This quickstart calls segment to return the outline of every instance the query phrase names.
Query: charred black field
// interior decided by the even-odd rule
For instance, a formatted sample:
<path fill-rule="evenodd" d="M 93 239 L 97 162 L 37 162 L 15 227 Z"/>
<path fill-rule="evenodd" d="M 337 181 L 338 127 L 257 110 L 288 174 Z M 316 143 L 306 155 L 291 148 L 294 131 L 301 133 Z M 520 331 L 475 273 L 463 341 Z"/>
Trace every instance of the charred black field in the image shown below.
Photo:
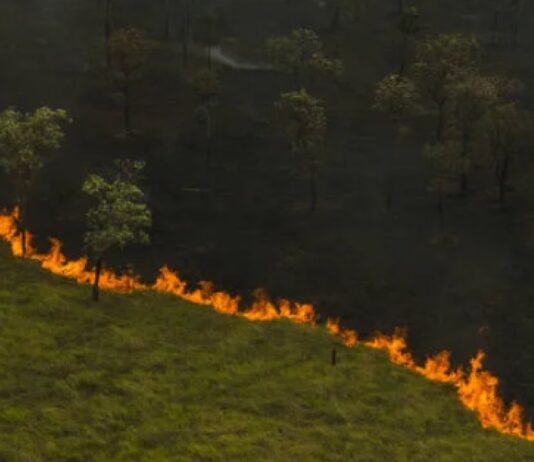
<path fill-rule="evenodd" d="M 65 109 L 71 118 L 62 147 L 49 156 L 31 186 L 26 219 L 40 247 L 47 248 L 50 235 L 60 238 L 69 256 L 83 255 L 87 200 L 80 188 L 88 172 L 108 172 L 115 159 L 126 157 L 146 162 L 141 180 L 153 218 L 149 246 L 133 246 L 109 254 L 108 264 L 120 271 L 132 267 L 150 282 L 164 263 L 192 282 L 207 280 L 230 292 L 247 296 L 260 286 L 272 295 L 314 304 L 322 317 L 338 316 L 344 326 L 356 328 L 363 336 L 400 327 L 407 330 L 411 349 L 420 357 L 445 349 L 451 350 L 454 362 L 464 363 L 480 349 L 487 353 L 487 367 L 501 379 L 502 395 L 509 401 L 519 401 L 534 418 L 534 186 L 532 129 L 521 138 L 509 163 L 503 202 L 486 145 L 473 145 L 467 192 L 461 195 L 456 184 L 443 191 L 442 216 L 438 212 L 434 176 L 422 153 L 434 137 L 435 115 L 427 110 L 410 121 L 410 130 L 399 143 L 387 116 L 372 108 L 376 83 L 414 59 L 412 44 L 434 34 L 459 33 L 475 36 L 480 44 L 480 73 L 521 79 L 523 89 L 517 100 L 523 111 L 534 110 L 534 5 L 533 1 L 470 0 L 410 1 L 419 10 L 418 29 L 405 48 L 398 2 L 391 0 L 361 1 L 356 13 L 341 9 L 337 18 L 335 3 L 310 0 L 279 0 L 111 1 L 108 25 L 110 32 L 131 26 L 145 31 L 150 47 L 145 64 L 130 86 L 131 129 L 125 134 L 122 93 L 106 63 L 106 0 L 5 0 L 0 3 L 0 110 L 10 107 L 29 112 L 41 106 Z M 324 45 L 324 53 L 343 62 L 344 72 L 335 79 L 304 79 L 307 88 L 325 107 L 326 131 L 316 172 L 316 208 L 310 212 L 310 181 L 307 168 L 289 146 L 275 104 L 281 93 L 298 90 L 304 83 L 275 66 L 266 51 L 266 41 L 301 27 L 315 31 Z M 219 91 L 210 101 L 210 132 L 207 138 L 194 77 L 205 68 L 217 69 Z M 9 174 L 0 174 L 0 206 L 11 207 L 17 203 Z M 184 56 L 184 14 L 191 7 L 191 47 Z"/>

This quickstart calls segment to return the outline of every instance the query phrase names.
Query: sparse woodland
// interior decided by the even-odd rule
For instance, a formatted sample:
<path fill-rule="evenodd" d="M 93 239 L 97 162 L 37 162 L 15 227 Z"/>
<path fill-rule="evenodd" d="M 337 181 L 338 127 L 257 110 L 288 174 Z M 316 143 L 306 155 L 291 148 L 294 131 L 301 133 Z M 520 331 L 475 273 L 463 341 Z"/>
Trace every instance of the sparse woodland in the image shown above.
<path fill-rule="evenodd" d="M 508 398 L 520 400 L 534 416 L 533 277 L 534 273 L 534 7 L 533 1 L 260 0 L 45 0 L 29 3 L 10 0 L 0 3 L 0 62 L 4 70 L 0 82 L 0 206 L 21 208 L 20 231 L 37 230 L 37 245 L 46 245 L 46 236 L 58 235 L 74 256 L 87 252 L 96 269 L 93 299 L 99 299 L 98 276 L 102 264 L 123 272 L 131 264 L 148 280 L 166 262 L 181 270 L 189 281 L 210 280 L 229 291 L 245 295 L 260 285 L 275 296 L 312 302 L 325 317 L 333 313 L 363 333 L 406 326 L 417 355 L 448 347 L 459 361 L 484 348 Z"/>

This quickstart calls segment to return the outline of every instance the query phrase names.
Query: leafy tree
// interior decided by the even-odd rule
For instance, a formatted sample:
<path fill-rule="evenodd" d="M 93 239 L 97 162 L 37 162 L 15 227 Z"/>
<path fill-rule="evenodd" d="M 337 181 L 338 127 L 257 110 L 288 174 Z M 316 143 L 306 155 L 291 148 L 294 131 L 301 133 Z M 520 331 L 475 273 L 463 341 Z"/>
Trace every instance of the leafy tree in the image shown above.
<path fill-rule="evenodd" d="M 475 73 L 471 73 L 463 76 L 449 85 L 448 90 L 450 101 L 450 124 L 448 128 L 459 141 L 460 145 L 460 157 L 465 160 L 465 168 L 460 177 L 460 191 L 461 195 L 465 196 L 467 192 L 467 182 L 468 172 L 471 161 L 471 153 L 474 135 L 477 127 L 481 119 L 490 108 L 498 102 L 499 98 L 499 90 L 496 84 L 496 80 L 479 75 Z"/>
<path fill-rule="evenodd" d="M 212 109 L 213 99 L 220 94 L 221 89 L 221 85 L 218 73 L 215 69 L 203 69 L 193 78 L 193 88 L 195 93 L 200 100 L 200 105 L 195 112 L 195 117 L 204 132 L 206 140 L 206 165 L 208 168 L 211 162 L 212 144 Z"/>
<path fill-rule="evenodd" d="M 392 74 L 387 76 L 376 85 L 374 96 L 374 103 L 373 108 L 387 115 L 391 119 L 395 132 L 397 141 L 399 139 L 409 131 L 408 119 L 420 113 L 421 109 L 419 102 L 420 96 L 413 81 L 397 74 Z"/>
<path fill-rule="evenodd" d="M 43 106 L 32 113 L 22 113 L 11 108 L 0 113 L 0 166 L 14 182 L 16 199 L 20 212 L 18 224 L 22 239 L 22 253 L 26 254 L 26 217 L 31 186 L 36 172 L 42 168 L 44 163 L 44 156 L 48 151 L 59 148 L 64 137 L 64 133 L 62 129 L 62 123 L 69 120 L 65 111 L 60 109 L 55 110 Z"/>
<path fill-rule="evenodd" d="M 292 31 L 288 36 L 276 37 L 268 40 L 267 45 L 267 51 L 274 64 L 286 71 L 293 73 L 298 87 L 302 86 L 303 75 L 308 75 L 312 77 L 316 75 L 325 75 L 334 78 L 338 78 L 343 72 L 344 68 L 342 62 L 338 59 L 327 57 L 323 51 L 324 46 L 316 33 L 310 29 L 300 28 Z"/>
<path fill-rule="evenodd" d="M 147 231 L 151 224 L 151 214 L 146 204 L 144 193 L 138 185 L 138 176 L 144 167 L 144 162 L 125 160 L 116 161 L 117 170 L 111 179 L 94 174 L 89 175 L 83 185 L 82 189 L 93 201 L 93 205 L 86 214 L 87 230 L 84 237 L 85 244 L 96 260 L 93 290 L 93 301 L 99 301 L 99 285 L 103 261 L 110 250 L 117 248 L 121 250 L 128 245 L 135 243 L 148 244 L 150 239 Z"/>
<path fill-rule="evenodd" d="M 494 168 L 495 176 L 499 190 L 499 199 L 501 206 L 504 206 L 505 202 L 511 163 L 520 146 L 523 136 L 533 129 L 532 117 L 524 111 L 514 102 L 509 101 L 494 106 L 488 111 L 482 121 L 481 125 L 483 132 L 483 147 L 490 153 Z"/>
<path fill-rule="evenodd" d="M 117 73 L 117 78 L 123 94 L 123 107 L 125 131 L 127 135 L 131 134 L 131 83 L 145 64 L 149 47 L 149 43 L 143 31 L 130 27 L 125 29 L 119 29 L 112 34 L 110 41 L 110 51 L 113 59 L 112 63 Z"/>
<path fill-rule="evenodd" d="M 477 66 L 479 50 L 479 44 L 476 37 L 453 33 L 454 34 L 443 34 L 433 37 L 426 38 L 416 44 L 415 60 L 411 69 L 420 92 L 426 99 L 432 109 L 437 112 L 436 141 L 439 143 L 443 141 L 443 135 L 446 105 L 449 99 L 449 85 L 462 75 L 468 73 L 472 73 Z"/>
<path fill-rule="evenodd" d="M 308 166 L 310 174 L 310 211 L 315 212 L 317 205 L 317 189 L 316 185 L 319 160 L 318 155 L 318 148 L 324 142 L 326 127 L 326 118 L 323 106 L 318 100 L 309 94 L 303 89 L 295 92 L 283 93 L 276 105 L 282 117 L 284 123 L 286 136 L 290 144 L 292 152 L 303 159 Z"/>
<path fill-rule="evenodd" d="M 413 81 L 399 75 L 393 74 L 387 76 L 376 85 L 374 96 L 374 104 L 373 108 L 387 115 L 390 119 L 393 125 L 395 134 L 395 139 L 397 143 L 409 132 L 409 126 L 407 122 L 410 118 L 420 113 L 421 109 L 419 102 L 419 95 Z M 392 207 L 393 185 L 393 175 L 391 171 L 388 176 L 387 205 L 388 209 Z"/>

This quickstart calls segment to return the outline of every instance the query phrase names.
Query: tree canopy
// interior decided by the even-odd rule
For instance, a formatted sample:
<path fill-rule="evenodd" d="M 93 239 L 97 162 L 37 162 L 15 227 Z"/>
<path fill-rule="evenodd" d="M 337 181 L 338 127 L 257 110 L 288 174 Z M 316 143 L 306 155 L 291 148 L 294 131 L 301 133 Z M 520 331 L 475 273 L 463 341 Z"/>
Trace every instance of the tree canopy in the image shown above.
<path fill-rule="evenodd" d="M 93 201 L 93 205 L 87 213 L 87 230 L 84 240 L 87 247 L 98 257 L 102 257 L 111 249 L 116 247 L 121 249 L 130 244 L 135 243 L 147 244 L 150 240 L 147 231 L 151 224 L 151 214 L 145 202 L 145 195 L 137 183 L 137 176 L 144 166 L 144 162 L 126 160 L 116 161 L 117 173 L 110 179 L 94 174 L 89 175 L 83 185 L 83 190 Z"/>

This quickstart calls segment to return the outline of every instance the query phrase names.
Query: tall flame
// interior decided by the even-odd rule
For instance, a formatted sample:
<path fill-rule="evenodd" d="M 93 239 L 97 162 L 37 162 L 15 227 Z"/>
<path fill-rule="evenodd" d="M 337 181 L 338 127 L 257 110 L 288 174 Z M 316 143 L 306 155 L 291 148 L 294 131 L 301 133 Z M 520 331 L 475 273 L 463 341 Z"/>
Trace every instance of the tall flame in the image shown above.
<path fill-rule="evenodd" d="M 378 334 L 360 344 L 367 347 L 385 351 L 391 361 L 433 381 L 452 384 L 456 388 L 459 399 L 464 406 L 477 414 L 479 420 L 484 428 L 492 428 L 504 434 L 534 441 L 534 430 L 531 424 L 525 421 L 523 410 L 519 404 L 513 402 L 508 408 L 498 393 L 499 379 L 483 368 L 484 353 L 480 352 L 471 360 L 468 374 L 460 368 L 452 369 L 449 352 L 445 351 L 427 359 L 423 365 L 419 365 L 408 350 L 405 334 L 397 329 L 392 336 Z M 102 270 L 100 284 L 103 289 L 123 293 L 135 290 L 152 290 L 173 295 L 196 304 L 213 307 L 218 312 L 229 315 L 240 316 L 251 321 L 269 321 L 277 319 L 287 319 L 300 324 L 316 325 L 317 317 L 313 306 L 282 300 L 274 304 L 262 289 L 254 292 L 255 300 L 247 310 L 239 310 L 241 299 L 224 292 L 215 290 L 212 283 L 201 282 L 198 288 L 189 290 L 186 282 L 164 265 L 154 285 L 150 286 L 142 283 L 137 275 L 129 274 L 119 275 L 107 269 Z M 15 209 L 10 213 L 0 214 L 0 238 L 10 243 L 12 255 L 34 260 L 40 263 L 41 267 L 55 274 L 75 280 L 81 284 L 93 283 L 94 272 L 87 268 L 88 260 L 86 256 L 76 260 L 68 260 L 61 251 L 61 242 L 51 238 L 51 250 L 45 254 L 39 254 L 32 245 L 31 233 L 25 232 L 26 251 L 23 256 L 23 240 L 18 228 L 19 210 Z M 358 334 L 353 330 L 342 328 L 337 320 L 329 319 L 326 323 L 327 331 L 340 338 L 347 347 L 352 348 L 358 344 Z"/>

